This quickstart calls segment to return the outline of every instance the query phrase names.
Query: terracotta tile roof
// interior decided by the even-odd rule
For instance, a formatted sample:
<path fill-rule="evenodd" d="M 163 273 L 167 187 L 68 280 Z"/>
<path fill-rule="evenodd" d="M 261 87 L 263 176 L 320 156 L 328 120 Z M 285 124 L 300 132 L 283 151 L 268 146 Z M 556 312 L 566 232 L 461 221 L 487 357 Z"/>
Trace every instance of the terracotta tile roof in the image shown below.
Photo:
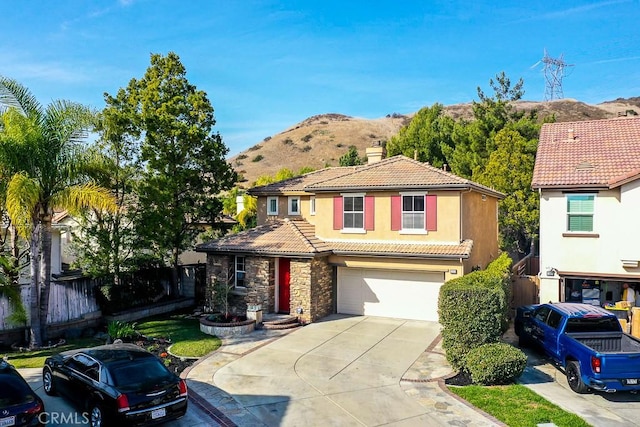
<path fill-rule="evenodd" d="M 451 244 L 440 243 L 430 244 L 400 243 L 379 243 L 357 242 L 327 242 L 332 246 L 334 254 L 343 255 L 400 255 L 404 257 L 444 257 L 467 258 L 469 257 L 473 244 L 473 240 L 465 240 L 458 244 L 453 243 Z"/>
<path fill-rule="evenodd" d="M 324 241 L 315 237 L 315 227 L 306 221 L 285 219 L 267 223 L 247 231 L 227 236 L 213 241 L 198 245 L 196 250 L 200 252 L 229 253 L 245 253 L 269 255 L 286 255 L 307 256 L 326 255 L 332 253 L 347 255 L 371 255 L 388 256 L 397 255 L 409 257 L 446 257 L 465 258 L 469 256 L 473 245 L 472 240 L 466 240 L 458 244 L 385 243 L 352 242 L 338 242 Z"/>
<path fill-rule="evenodd" d="M 504 195 L 494 190 L 427 164 L 399 155 L 360 167 L 347 174 L 308 185 L 306 190 L 314 192 L 324 191 L 361 190 L 394 190 L 401 189 L 405 190 L 416 189 L 466 189 L 470 188 L 499 197 L 504 197 Z"/>
<path fill-rule="evenodd" d="M 601 120 L 544 124 L 541 130 L 532 182 L 532 188 L 612 188 L 640 177 L 640 117 Z"/>
<path fill-rule="evenodd" d="M 424 163 L 413 160 L 401 155 L 399 155 L 374 163 L 360 166 L 328 168 L 276 183 L 250 189 L 248 194 L 255 195 L 273 195 L 296 192 L 342 191 L 346 190 L 353 191 L 431 189 L 465 189 L 472 188 L 484 193 L 490 194 L 500 198 L 505 197 L 502 193 Z"/>
<path fill-rule="evenodd" d="M 252 195 L 271 195 L 287 193 L 305 192 L 306 187 L 321 181 L 332 179 L 352 172 L 358 167 L 330 167 L 278 182 L 249 189 L 248 193 Z"/>
<path fill-rule="evenodd" d="M 248 253 L 270 255 L 287 255 L 310 256 L 330 253 L 330 247 L 322 241 L 315 237 L 315 227 L 305 221 L 284 219 L 267 223 L 243 232 L 226 236 L 197 246 L 196 251 L 203 252 Z"/>

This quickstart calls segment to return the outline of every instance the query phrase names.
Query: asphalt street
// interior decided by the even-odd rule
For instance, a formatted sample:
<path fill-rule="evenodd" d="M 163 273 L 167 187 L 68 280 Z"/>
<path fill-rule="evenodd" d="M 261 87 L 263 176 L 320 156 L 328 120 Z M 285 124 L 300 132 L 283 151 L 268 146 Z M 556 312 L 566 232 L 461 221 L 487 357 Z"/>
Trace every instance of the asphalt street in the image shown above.
<path fill-rule="evenodd" d="M 30 368 L 28 369 L 18 369 L 21 374 L 33 389 L 44 401 L 46 418 L 42 420 L 46 422 L 48 426 L 65 427 L 69 427 L 86 426 L 90 424 L 86 413 L 79 411 L 61 397 L 57 396 L 54 397 L 46 395 L 42 387 L 42 369 L 38 368 Z M 212 425 L 212 420 L 194 405 L 190 404 L 186 414 L 183 418 L 159 425 L 165 427 L 203 427 Z"/>

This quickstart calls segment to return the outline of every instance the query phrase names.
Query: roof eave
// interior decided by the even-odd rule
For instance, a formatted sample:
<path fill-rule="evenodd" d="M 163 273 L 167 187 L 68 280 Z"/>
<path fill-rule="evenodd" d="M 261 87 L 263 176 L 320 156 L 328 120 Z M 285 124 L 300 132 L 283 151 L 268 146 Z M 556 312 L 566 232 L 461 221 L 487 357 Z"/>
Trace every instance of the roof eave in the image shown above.
<path fill-rule="evenodd" d="M 585 184 L 563 185 L 537 185 L 533 184 L 531 189 L 538 190 L 569 190 L 567 191 L 576 190 L 606 190 L 610 188 L 608 185 L 602 184 Z"/>
<path fill-rule="evenodd" d="M 447 184 L 445 185 L 406 185 L 400 186 L 396 185 L 390 186 L 383 185 L 371 186 L 355 186 L 333 187 L 323 187 L 309 188 L 308 191 L 314 193 L 342 192 L 347 191 L 353 192 L 358 191 L 390 191 L 394 190 L 401 191 L 409 189 L 416 190 L 447 190 L 451 191 L 466 190 L 474 190 L 484 194 L 490 195 L 500 199 L 505 198 L 506 195 L 497 191 L 468 184 Z"/>
<path fill-rule="evenodd" d="M 196 248 L 196 252 L 201 252 L 209 254 L 220 254 L 224 255 L 239 254 L 246 254 L 268 256 L 283 256 L 299 258 L 311 258 L 327 256 L 331 255 L 332 251 L 304 252 L 291 252 L 260 250 L 236 250 L 228 249 L 230 250 L 207 248 Z"/>
<path fill-rule="evenodd" d="M 355 251 L 333 250 L 333 255 L 352 256 L 362 256 L 387 257 L 397 258 L 399 257 L 404 258 L 445 259 L 450 259 L 454 260 L 461 259 L 468 259 L 470 255 L 468 254 L 426 254 L 424 253 L 420 254 L 410 253 L 388 252 L 362 251 Z"/>

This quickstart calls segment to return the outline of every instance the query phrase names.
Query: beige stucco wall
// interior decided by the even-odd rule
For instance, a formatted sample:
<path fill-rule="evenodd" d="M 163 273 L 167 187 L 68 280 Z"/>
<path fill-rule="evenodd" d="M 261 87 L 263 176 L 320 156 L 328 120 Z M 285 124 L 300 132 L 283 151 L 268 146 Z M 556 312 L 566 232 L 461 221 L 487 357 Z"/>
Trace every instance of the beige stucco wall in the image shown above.
<path fill-rule="evenodd" d="M 445 281 L 465 275 L 462 260 L 428 260 L 407 258 L 357 257 L 350 257 L 333 255 L 329 257 L 329 263 L 333 265 L 356 268 L 365 268 L 395 270 L 418 271 L 439 272 L 444 273 Z"/>
<path fill-rule="evenodd" d="M 459 192 L 448 192 L 430 192 L 429 195 L 437 195 L 437 230 L 422 234 L 403 234 L 398 231 L 391 231 L 391 196 L 400 194 L 396 192 L 369 192 L 363 194 L 375 197 L 375 229 L 364 233 L 348 233 L 333 229 L 333 199 L 338 193 L 316 195 L 316 211 L 323 213 L 315 218 L 316 234 L 319 238 L 333 240 L 361 240 L 394 241 L 459 242 L 460 238 L 460 207 Z"/>
<path fill-rule="evenodd" d="M 310 194 L 298 193 L 294 195 L 300 197 L 300 215 L 288 215 L 288 195 L 282 196 L 283 195 L 278 196 L 278 215 L 267 215 L 267 204 L 268 196 L 259 196 L 257 203 L 257 224 L 260 225 L 265 223 L 270 220 L 287 218 L 296 219 L 303 218 L 313 224 L 313 217 L 309 213 L 310 208 L 309 205 Z"/>
<path fill-rule="evenodd" d="M 582 233 L 582 237 L 574 237 L 567 233 L 567 207 L 566 194 L 560 191 L 543 191 L 540 202 L 540 267 L 542 276 L 551 267 L 563 272 L 576 272 L 590 274 L 623 276 L 640 280 L 640 268 L 625 268 L 622 263 L 622 259 L 640 261 L 640 247 L 637 243 L 640 236 L 640 227 L 638 227 L 638 212 L 640 212 L 640 182 L 636 181 L 619 188 L 597 192 L 594 203 L 594 229 L 592 233 Z M 557 289 L 558 279 L 546 279 L 541 281 L 540 301 L 557 301 Z"/>
<path fill-rule="evenodd" d="M 461 239 L 471 239 L 474 243 L 470 258 L 465 261 L 465 270 L 469 270 L 475 266 L 479 266 L 483 269 L 493 260 L 498 256 L 499 245 L 498 226 L 497 220 L 498 216 L 498 200 L 494 197 L 483 195 L 474 191 L 461 193 Z"/>

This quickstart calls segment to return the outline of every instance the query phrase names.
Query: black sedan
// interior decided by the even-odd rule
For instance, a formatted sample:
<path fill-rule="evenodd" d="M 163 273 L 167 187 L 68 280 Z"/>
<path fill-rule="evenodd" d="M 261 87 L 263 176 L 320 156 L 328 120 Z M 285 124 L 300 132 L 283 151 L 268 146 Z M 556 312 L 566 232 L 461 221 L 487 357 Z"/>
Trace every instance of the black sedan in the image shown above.
<path fill-rule="evenodd" d="M 181 417 L 187 412 L 187 387 L 185 382 L 167 369 L 158 357 L 134 344 L 112 344 L 84 349 L 67 351 L 46 359 L 43 371 L 43 388 L 48 395 L 59 393 L 86 412 L 92 427 L 119 425 L 146 425 L 164 422 Z"/>
<path fill-rule="evenodd" d="M 17 426 L 41 426 L 45 418 L 44 414 L 44 405 L 42 401 L 30 387 L 15 368 L 4 360 L 0 360 L 0 427 Z"/>

